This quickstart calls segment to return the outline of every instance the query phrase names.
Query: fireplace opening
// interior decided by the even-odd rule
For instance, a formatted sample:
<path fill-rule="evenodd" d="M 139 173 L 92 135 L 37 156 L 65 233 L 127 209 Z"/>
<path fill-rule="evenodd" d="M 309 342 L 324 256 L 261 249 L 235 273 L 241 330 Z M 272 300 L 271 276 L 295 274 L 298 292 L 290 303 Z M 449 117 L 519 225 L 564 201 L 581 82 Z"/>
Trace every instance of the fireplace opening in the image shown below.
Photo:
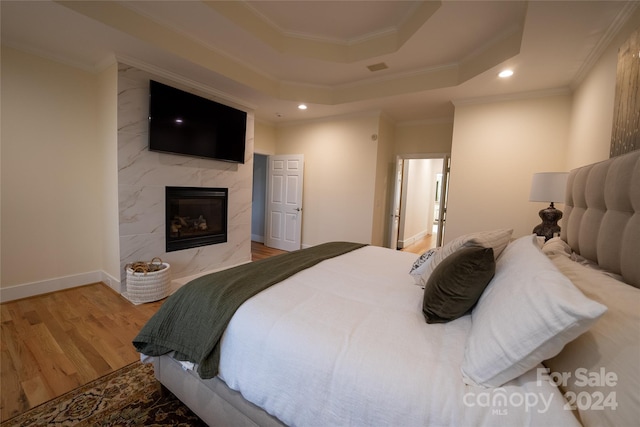
<path fill-rule="evenodd" d="M 166 187 L 166 248 L 167 252 L 226 242 L 227 238 L 227 222 L 228 188 L 172 187 Z"/>

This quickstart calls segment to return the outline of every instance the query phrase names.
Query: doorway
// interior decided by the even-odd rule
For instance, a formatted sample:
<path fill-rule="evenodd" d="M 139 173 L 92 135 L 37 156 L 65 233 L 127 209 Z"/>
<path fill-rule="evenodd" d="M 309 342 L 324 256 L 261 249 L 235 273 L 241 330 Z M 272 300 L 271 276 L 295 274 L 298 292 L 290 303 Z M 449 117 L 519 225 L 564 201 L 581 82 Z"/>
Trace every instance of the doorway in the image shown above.
<path fill-rule="evenodd" d="M 265 246 L 287 251 L 293 251 L 301 248 L 301 238 L 303 215 L 302 203 L 303 199 L 304 164 L 304 154 L 291 154 L 283 155 L 268 155 L 267 164 L 266 197 L 265 213 L 266 217 L 264 233 L 264 242 Z"/>
<path fill-rule="evenodd" d="M 251 240 L 263 244 L 268 247 L 288 251 L 299 250 L 301 246 L 302 202 L 304 157 L 301 153 L 294 155 L 265 155 L 254 153 L 252 201 Z"/>
<path fill-rule="evenodd" d="M 268 155 L 254 154 L 253 172 L 252 199 L 251 239 L 254 242 L 264 243 L 265 225 L 266 182 L 267 176 L 267 163 Z"/>
<path fill-rule="evenodd" d="M 416 155 L 399 155 L 396 160 L 395 186 L 392 211 L 389 228 L 390 232 L 389 247 L 395 249 L 403 249 L 417 244 L 421 251 L 442 245 L 445 230 L 447 191 L 449 164 L 449 154 L 418 154 Z"/>

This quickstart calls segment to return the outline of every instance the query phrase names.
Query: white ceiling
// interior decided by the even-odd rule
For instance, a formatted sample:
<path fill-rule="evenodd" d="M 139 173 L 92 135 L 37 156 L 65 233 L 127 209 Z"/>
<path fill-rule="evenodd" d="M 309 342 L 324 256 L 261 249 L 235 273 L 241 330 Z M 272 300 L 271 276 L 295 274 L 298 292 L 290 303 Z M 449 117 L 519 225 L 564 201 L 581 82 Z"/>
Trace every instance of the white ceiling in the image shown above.
<path fill-rule="evenodd" d="M 569 91 L 583 76 L 618 29 L 627 21 L 640 3 L 636 1 L 379 1 L 115 1 L 99 2 L 1 1 L 1 43 L 91 71 L 100 71 L 115 60 L 174 77 L 255 110 L 257 117 L 274 123 L 352 113 L 382 111 L 396 122 L 452 119 L 455 103 L 476 98 L 516 96 L 533 91 L 554 92 Z M 496 77 L 503 67 L 513 68 L 516 74 L 506 81 Z M 373 73 L 367 66 L 384 62 L 388 68 Z M 295 108 L 300 101 L 310 105 L 304 113 Z"/>

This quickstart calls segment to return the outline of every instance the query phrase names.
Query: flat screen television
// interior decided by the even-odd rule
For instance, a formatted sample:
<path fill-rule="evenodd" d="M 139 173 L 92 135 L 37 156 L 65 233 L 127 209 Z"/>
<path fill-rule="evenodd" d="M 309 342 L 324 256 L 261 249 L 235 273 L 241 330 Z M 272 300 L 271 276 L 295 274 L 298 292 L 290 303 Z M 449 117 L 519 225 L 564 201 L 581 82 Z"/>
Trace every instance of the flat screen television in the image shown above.
<path fill-rule="evenodd" d="M 185 155 L 238 163 L 244 163 L 247 113 L 202 97 L 183 91 L 161 83 L 151 80 L 149 94 L 149 150 L 154 151 Z"/>

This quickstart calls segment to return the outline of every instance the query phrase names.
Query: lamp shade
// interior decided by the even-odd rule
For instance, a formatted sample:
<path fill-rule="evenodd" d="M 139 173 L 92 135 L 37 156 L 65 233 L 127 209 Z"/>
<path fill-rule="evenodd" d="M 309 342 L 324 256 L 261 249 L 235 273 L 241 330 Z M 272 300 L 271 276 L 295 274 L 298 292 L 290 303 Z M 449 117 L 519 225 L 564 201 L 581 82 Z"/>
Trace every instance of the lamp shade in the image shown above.
<path fill-rule="evenodd" d="M 566 192 L 566 185 L 568 176 L 568 172 L 546 172 L 544 173 L 537 173 L 533 175 L 529 200 L 535 202 L 560 202 L 564 204 Z"/>

